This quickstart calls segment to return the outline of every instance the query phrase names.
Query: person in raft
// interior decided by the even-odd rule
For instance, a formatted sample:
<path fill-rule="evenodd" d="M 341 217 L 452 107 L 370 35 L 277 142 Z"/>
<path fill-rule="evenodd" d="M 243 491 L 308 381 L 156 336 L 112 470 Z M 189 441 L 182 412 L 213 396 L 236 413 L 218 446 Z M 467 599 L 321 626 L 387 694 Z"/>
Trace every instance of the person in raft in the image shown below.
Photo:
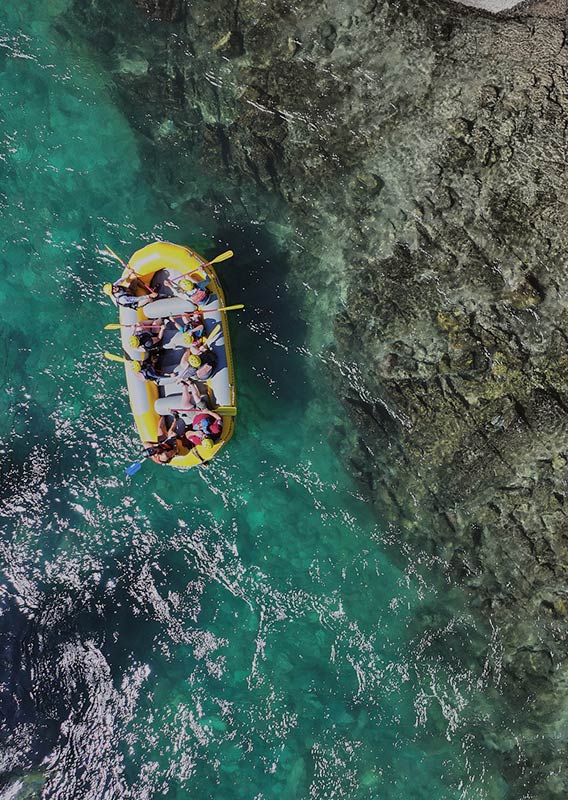
<path fill-rule="evenodd" d="M 183 333 L 184 342 L 189 353 L 195 355 L 200 356 L 208 350 L 208 346 L 202 336 L 196 336 L 190 332 Z"/>
<path fill-rule="evenodd" d="M 144 350 L 147 353 L 155 353 L 159 350 L 165 330 L 166 326 L 162 323 L 156 335 L 142 325 L 135 325 L 134 332 L 129 338 L 129 344 L 132 348 Z"/>
<path fill-rule="evenodd" d="M 179 408 L 175 409 L 176 414 L 178 412 L 197 410 L 208 410 L 210 406 L 209 399 L 207 392 L 201 392 L 196 384 L 192 381 L 182 381 L 183 386 L 182 395 Z"/>
<path fill-rule="evenodd" d="M 177 317 L 170 317 L 165 319 L 172 322 L 177 331 L 164 346 L 165 349 L 189 349 L 192 354 L 199 355 L 207 349 L 207 346 L 203 340 L 204 324 L 201 318 L 200 312 L 196 310 L 190 314 L 180 315 L 179 322 Z"/>
<path fill-rule="evenodd" d="M 170 319 L 179 332 L 191 334 L 195 338 L 199 338 L 203 336 L 204 330 L 204 325 L 201 313 L 197 309 L 189 314 L 184 314 L 179 317 L 171 317 Z"/>
<path fill-rule="evenodd" d="M 193 446 L 203 445 L 208 448 L 212 447 L 219 438 L 222 430 L 222 417 L 217 413 L 211 410 L 204 410 L 194 415 L 192 422 L 185 432 L 184 437 Z M 210 445 L 205 442 L 210 441 Z"/>
<path fill-rule="evenodd" d="M 155 360 L 151 354 L 143 362 L 137 361 L 131 361 L 130 363 L 132 371 L 136 374 L 140 376 L 143 380 L 152 381 L 159 385 L 172 382 L 166 379 L 171 375 L 168 373 L 160 373 L 155 366 Z"/>
<path fill-rule="evenodd" d="M 135 277 L 131 282 L 125 285 L 121 282 L 115 283 L 105 283 L 103 286 L 103 292 L 112 299 L 115 304 L 119 306 L 134 308 L 138 308 L 154 300 L 158 297 L 158 292 L 155 291 L 146 295 L 135 296 L 135 291 L 139 284 Z"/>
<path fill-rule="evenodd" d="M 178 282 L 168 280 L 164 280 L 163 285 L 169 288 L 172 292 L 174 296 L 183 299 L 188 299 L 196 306 L 206 302 L 210 295 L 210 291 L 206 286 L 207 280 L 196 282 L 190 276 L 181 278 Z"/>
<path fill-rule="evenodd" d="M 214 373 L 217 362 L 217 357 L 215 353 L 207 349 L 200 355 L 193 354 L 189 349 L 186 349 L 178 365 L 169 376 L 176 376 L 180 382 L 186 380 L 205 380 L 211 377 Z"/>
<path fill-rule="evenodd" d="M 145 452 L 146 456 L 156 463 L 161 464 L 166 464 L 174 458 L 178 451 L 178 432 L 179 424 L 176 418 L 168 430 L 167 428 L 165 418 L 161 416 L 158 424 L 157 435 L 157 442 L 144 442 Z"/>

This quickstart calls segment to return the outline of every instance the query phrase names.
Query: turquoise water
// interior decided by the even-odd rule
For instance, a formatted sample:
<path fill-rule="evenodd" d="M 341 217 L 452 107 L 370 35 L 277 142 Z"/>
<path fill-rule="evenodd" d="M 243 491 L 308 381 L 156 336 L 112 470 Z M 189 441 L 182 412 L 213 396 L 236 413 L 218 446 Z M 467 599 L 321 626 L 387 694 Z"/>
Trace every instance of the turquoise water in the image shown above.
<path fill-rule="evenodd" d="M 0 294 L 4 332 L 2 343 L 2 554 L 1 765 L 6 797 L 83 798 L 204 798 L 243 799 L 463 800 L 507 798 L 494 744 L 508 732 L 500 692 L 499 634 L 479 625 L 438 561 L 403 544 L 397 531 L 382 522 L 350 480 L 331 444 L 343 421 L 320 357 L 304 348 L 307 333 L 286 280 L 285 249 L 253 225 L 226 212 L 226 242 L 207 216 L 178 214 L 159 201 L 138 154 L 136 139 L 111 97 L 110 82 L 79 42 L 57 34 L 57 20 L 67 3 L 28 0 L 1 12 L 0 60 L 3 275 Z M 239 417 L 235 439 L 209 469 L 182 473 L 147 463 L 130 483 L 122 474 L 138 447 L 127 405 L 122 369 L 100 357 L 116 340 L 101 328 L 116 317 L 100 293 L 101 283 L 117 275 L 117 266 L 102 253 L 105 242 L 125 256 L 147 241 L 161 237 L 190 244 L 210 257 L 232 245 L 238 255 L 219 269 L 229 302 L 247 302 L 247 311 L 231 318 L 239 393 Z"/>

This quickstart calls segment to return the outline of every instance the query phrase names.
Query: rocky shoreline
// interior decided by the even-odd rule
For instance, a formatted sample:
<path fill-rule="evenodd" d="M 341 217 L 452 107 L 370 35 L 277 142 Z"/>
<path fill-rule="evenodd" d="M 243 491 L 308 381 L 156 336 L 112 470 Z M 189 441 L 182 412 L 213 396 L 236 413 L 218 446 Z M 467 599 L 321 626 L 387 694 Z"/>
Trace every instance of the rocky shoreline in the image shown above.
<path fill-rule="evenodd" d="M 178 154 L 180 177 L 190 152 L 228 184 L 253 184 L 283 204 L 310 243 L 296 259 L 296 271 L 316 292 L 323 309 L 337 298 L 337 318 L 331 356 L 342 376 L 341 394 L 360 430 L 361 456 L 347 455 L 354 471 L 369 489 L 380 511 L 402 526 L 404 534 L 437 549 L 472 591 L 475 602 L 502 632 L 507 691 L 525 712 L 522 751 L 513 736 L 498 743 L 514 797 L 559 798 L 568 795 L 568 775 L 563 761 L 568 673 L 568 523 L 568 313 L 564 231 L 568 227 L 567 174 L 568 51 L 562 2 L 524 4 L 506 19 L 438 0 L 351 0 L 346 3 L 305 1 L 299 10 L 284 0 L 268 4 L 244 0 L 135 0 L 152 20 L 128 39 L 126 31 L 97 42 L 102 17 L 117 13 L 112 3 L 76 3 L 68 25 L 80 25 L 114 68 L 125 106 L 146 143 L 158 185 L 166 182 L 159 153 Z M 175 204 L 197 202 L 181 180 Z M 261 201 L 251 199 L 250 214 L 261 213 Z"/>

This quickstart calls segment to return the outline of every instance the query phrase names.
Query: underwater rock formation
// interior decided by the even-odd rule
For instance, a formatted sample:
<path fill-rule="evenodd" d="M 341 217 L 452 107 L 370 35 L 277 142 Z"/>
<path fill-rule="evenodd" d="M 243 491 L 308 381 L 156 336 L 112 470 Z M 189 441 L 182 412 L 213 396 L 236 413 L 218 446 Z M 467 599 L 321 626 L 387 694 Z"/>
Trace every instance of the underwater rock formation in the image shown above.
<path fill-rule="evenodd" d="M 297 268 L 325 307 L 332 296 L 341 296 L 334 355 L 346 404 L 360 426 L 361 448 L 350 464 L 372 493 L 381 512 L 390 514 L 412 536 L 430 539 L 474 593 L 477 605 L 502 631 L 508 687 L 531 720 L 522 755 L 512 739 L 499 743 L 510 779 L 533 798 L 566 797 L 568 784 L 562 749 L 548 744 L 559 731 L 566 708 L 568 611 L 568 275 L 565 268 L 568 183 L 567 161 L 568 49 L 562 18 L 562 2 L 523 4 L 518 17 L 495 17 L 440 0 L 351 0 L 339 6 L 307 0 L 299 7 L 282 0 L 267 4 L 254 0 L 135 0 L 159 24 L 107 47 L 132 119 L 142 133 L 158 184 L 163 177 L 160 152 L 179 153 L 179 203 L 184 202 L 183 164 L 188 152 L 200 154 L 203 164 L 237 182 L 249 182 L 285 201 L 310 244 Z M 74 18 L 96 31 L 90 15 L 101 14 L 101 2 L 77 4 Z M 519 764 L 525 757 L 532 766 L 519 777 Z M 417 522 L 417 508 L 428 522 Z"/>

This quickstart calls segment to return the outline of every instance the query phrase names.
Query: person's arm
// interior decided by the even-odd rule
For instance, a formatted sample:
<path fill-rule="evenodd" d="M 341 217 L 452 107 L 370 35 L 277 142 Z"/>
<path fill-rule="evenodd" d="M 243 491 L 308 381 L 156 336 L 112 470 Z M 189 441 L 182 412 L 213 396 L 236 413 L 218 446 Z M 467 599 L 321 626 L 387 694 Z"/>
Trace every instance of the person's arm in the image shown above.
<path fill-rule="evenodd" d="M 167 432 L 167 436 L 166 440 L 171 439 L 177 438 L 177 424 L 178 420 L 174 418 L 174 419 L 170 427 Z"/>
<path fill-rule="evenodd" d="M 201 395 L 196 385 L 192 382 L 190 385 L 189 389 L 192 395 L 194 402 L 199 402 L 201 398 Z"/>

